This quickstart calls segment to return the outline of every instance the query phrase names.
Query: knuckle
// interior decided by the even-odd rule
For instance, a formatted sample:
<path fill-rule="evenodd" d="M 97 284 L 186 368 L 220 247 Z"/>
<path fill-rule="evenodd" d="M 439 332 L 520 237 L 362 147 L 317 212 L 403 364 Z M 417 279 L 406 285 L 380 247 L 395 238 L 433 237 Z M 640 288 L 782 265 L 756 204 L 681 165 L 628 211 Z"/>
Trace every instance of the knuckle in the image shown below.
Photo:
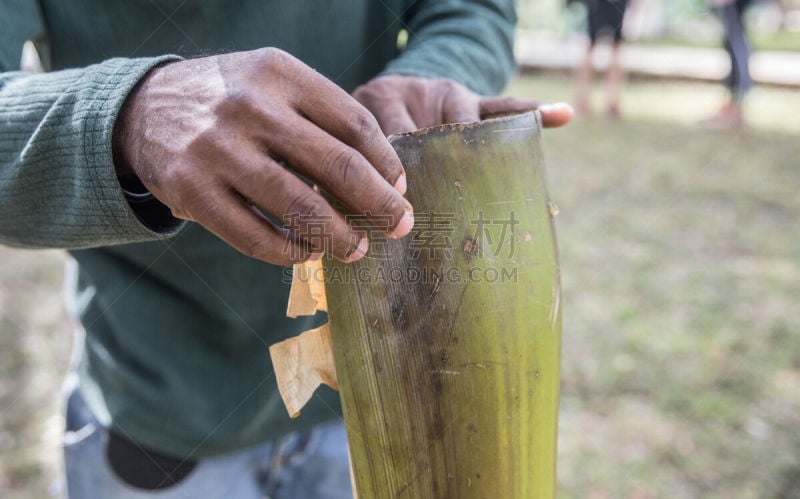
<path fill-rule="evenodd" d="M 321 164 L 322 174 L 325 178 L 333 178 L 345 185 L 349 185 L 350 183 L 354 182 L 357 175 L 358 167 L 360 163 L 360 159 L 357 153 L 349 148 L 341 147 L 333 147 L 325 156 Z"/>
<path fill-rule="evenodd" d="M 460 90 L 460 86 L 454 80 L 450 79 L 439 79 L 434 82 L 439 85 L 443 90 L 448 92 Z"/>
<path fill-rule="evenodd" d="M 217 103 L 213 111 L 219 123 L 212 130 L 215 136 L 222 137 L 235 137 L 239 134 L 257 134 L 261 131 L 272 134 L 280 130 L 288 115 L 286 107 L 279 102 L 271 101 L 269 105 L 265 105 L 264 96 L 245 89 L 231 89 L 226 96 Z"/>
<path fill-rule="evenodd" d="M 257 50 L 257 58 L 261 66 L 269 70 L 281 70 L 292 64 L 294 60 L 294 58 L 286 52 L 280 49 L 273 47 L 267 47 Z"/>
<path fill-rule="evenodd" d="M 413 80 L 409 82 L 408 87 L 410 92 L 414 95 L 421 96 L 425 96 L 428 92 L 431 86 L 435 85 L 435 81 L 436 82 L 441 80 L 429 80 L 421 78 Z"/>
<path fill-rule="evenodd" d="M 394 190 L 387 189 L 377 200 L 375 207 L 375 215 L 384 216 L 388 215 L 393 217 L 391 225 L 393 228 L 402 216 L 403 209 L 398 200 L 399 195 L 396 194 Z"/>
<path fill-rule="evenodd" d="M 255 103 L 249 92 L 241 88 L 230 88 L 222 100 L 218 102 L 214 108 L 214 114 L 224 119 L 229 122 L 236 122 L 236 120 L 241 120 L 242 116 L 249 116 L 253 114 L 256 109 Z"/>
<path fill-rule="evenodd" d="M 314 192 L 309 190 L 309 191 L 296 195 L 288 202 L 286 210 L 285 218 L 290 220 L 294 217 L 298 217 L 302 220 L 309 217 L 320 216 L 326 211 L 325 201 L 319 195 Z M 291 227 L 295 229 L 299 229 L 299 227 Z"/>
<path fill-rule="evenodd" d="M 368 85 L 359 85 L 352 93 L 353 97 L 360 102 L 363 100 L 368 100 L 370 96 L 370 89 Z"/>
<path fill-rule="evenodd" d="M 355 90 L 352 95 L 355 100 L 368 109 L 381 103 L 386 101 L 391 95 L 375 85 L 362 85 Z"/>
<path fill-rule="evenodd" d="M 257 259 L 266 260 L 271 258 L 273 251 L 273 243 L 262 233 L 247 235 L 241 243 L 241 250 L 244 254 Z"/>
<path fill-rule="evenodd" d="M 384 168 L 390 180 L 403 173 L 403 167 L 398 155 L 394 148 L 387 143 L 382 149 L 380 157 L 381 164 Z"/>
<path fill-rule="evenodd" d="M 404 172 L 403 167 L 396 152 L 388 143 L 387 146 L 381 149 L 377 156 L 375 167 L 381 174 L 385 180 L 393 184 Z"/>
<path fill-rule="evenodd" d="M 375 135 L 380 133 L 380 128 L 376 119 L 370 112 L 363 108 L 357 108 L 350 111 L 345 123 L 345 129 L 349 139 L 352 143 L 360 144 L 368 140 Z"/>
<path fill-rule="evenodd" d="M 394 76 L 385 76 L 374 79 L 367 83 L 356 88 L 352 95 L 360 102 L 380 102 L 385 101 L 401 94 L 401 85 L 391 78 Z"/>

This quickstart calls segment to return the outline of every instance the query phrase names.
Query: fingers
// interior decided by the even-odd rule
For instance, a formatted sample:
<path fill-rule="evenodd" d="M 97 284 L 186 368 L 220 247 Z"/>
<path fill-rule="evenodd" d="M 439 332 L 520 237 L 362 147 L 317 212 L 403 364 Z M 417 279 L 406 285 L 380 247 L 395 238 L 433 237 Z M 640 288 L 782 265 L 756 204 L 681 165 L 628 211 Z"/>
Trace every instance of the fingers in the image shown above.
<path fill-rule="evenodd" d="M 442 105 L 442 123 L 466 123 L 480 121 L 479 99 L 475 94 L 463 87 L 459 86 L 453 86 L 451 91 L 445 95 Z"/>
<path fill-rule="evenodd" d="M 413 225 L 413 209 L 410 204 L 397 190 L 387 183 L 381 175 L 366 159 L 361 153 L 297 116 L 286 123 L 286 127 L 303 131 L 295 135 L 301 139 L 301 143 L 295 143 L 291 140 L 276 142 L 272 149 L 288 162 L 292 169 L 312 180 L 355 213 L 365 215 L 375 229 L 379 230 L 394 238 L 403 237 L 409 233 Z M 386 141 L 385 137 L 381 136 L 381 140 Z"/>
<path fill-rule="evenodd" d="M 295 103 L 299 111 L 313 123 L 330 135 L 358 151 L 390 185 L 401 187 L 405 186 L 405 180 L 400 178 L 406 175 L 397 154 L 386 139 L 384 132 L 375 117 L 362 105 L 338 86 L 314 72 L 319 79 Z"/>
<path fill-rule="evenodd" d="M 540 104 L 534 101 L 525 101 L 510 97 L 483 97 L 480 102 L 480 114 L 483 119 L 494 117 L 507 114 L 536 110 Z"/>
<path fill-rule="evenodd" d="M 240 178 L 234 188 L 244 197 L 250 200 L 261 209 L 279 219 L 292 237 L 301 242 L 315 254 L 326 252 L 344 262 L 352 262 L 364 256 L 368 248 L 366 233 L 354 230 L 345 220 L 342 214 L 337 211 L 317 192 L 299 178 L 268 157 L 250 167 L 250 173 Z"/>
<path fill-rule="evenodd" d="M 240 252 L 250 257 L 278 265 L 289 265 L 319 257 L 311 249 L 309 245 L 296 238 L 287 230 L 278 228 L 268 220 L 248 206 L 245 199 L 232 192 L 207 200 L 206 209 L 202 210 L 202 215 L 198 217 L 197 221 Z"/>
<path fill-rule="evenodd" d="M 380 126 L 386 136 L 415 130 L 419 127 L 411 115 L 406 102 L 395 93 L 397 89 L 390 83 L 393 77 L 380 77 L 366 84 L 359 87 L 351 95 L 374 115 Z"/>
<path fill-rule="evenodd" d="M 499 116 L 512 113 L 529 111 L 538 109 L 541 114 L 542 120 L 543 127 L 557 127 L 562 126 L 570 122 L 575 112 L 570 105 L 565 103 L 541 104 L 534 101 L 526 101 L 508 97 L 489 97 L 482 98 L 480 103 L 481 117 L 483 119 Z"/>
<path fill-rule="evenodd" d="M 401 101 L 393 101 L 383 106 L 374 106 L 371 110 L 375 116 L 383 132 L 386 136 L 403 133 L 416 130 L 418 126 L 412 118 L 405 104 Z"/>
<path fill-rule="evenodd" d="M 555 103 L 553 104 L 546 104 L 542 105 L 538 108 L 541 114 L 543 126 L 546 127 L 559 127 L 565 125 L 571 121 L 574 115 L 574 110 L 568 103 Z"/>

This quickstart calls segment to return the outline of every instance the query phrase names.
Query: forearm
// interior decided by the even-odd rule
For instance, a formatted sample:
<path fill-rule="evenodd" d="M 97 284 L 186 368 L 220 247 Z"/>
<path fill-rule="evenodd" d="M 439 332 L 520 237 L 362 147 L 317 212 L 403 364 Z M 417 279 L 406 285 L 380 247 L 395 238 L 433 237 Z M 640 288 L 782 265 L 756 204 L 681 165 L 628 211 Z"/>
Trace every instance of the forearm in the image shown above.
<path fill-rule="evenodd" d="M 170 58 L 115 59 L 85 68 L 37 75 L 18 72 L 0 74 L 0 243 L 18 246 L 76 248 L 144 241 L 170 236 L 178 228 L 179 222 L 167 220 L 155 231 L 144 225 L 132 210 L 121 189 L 114 166 L 111 141 L 116 117 L 127 95 L 143 75 L 155 65 Z"/>
<path fill-rule="evenodd" d="M 513 35 L 516 18 L 513 0 L 427 0 L 418 3 L 407 14 L 408 43 L 404 52 L 385 69 L 384 74 L 401 74 L 439 78 L 450 78 L 483 95 L 495 94 L 501 91 L 514 71 L 513 48 Z"/>

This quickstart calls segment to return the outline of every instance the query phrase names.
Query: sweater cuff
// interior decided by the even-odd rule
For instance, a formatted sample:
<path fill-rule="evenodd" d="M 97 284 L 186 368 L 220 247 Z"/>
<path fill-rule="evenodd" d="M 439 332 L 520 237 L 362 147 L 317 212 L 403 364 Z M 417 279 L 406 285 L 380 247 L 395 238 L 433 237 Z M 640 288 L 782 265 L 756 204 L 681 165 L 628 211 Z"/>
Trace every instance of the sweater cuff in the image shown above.
<path fill-rule="evenodd" d="M 95 94 L 90 98 L 84 133 L 84 153 L 92 187 L 91 194 L 120 241 L 133 242 L 168 238 L 175 236 L 187 223 L 172 216 L 168 208 L 156 201 L 157 209 L 142 210 L 140 206 L 135 209 L 124 194 L 113 162 L 112 142 L 114 126 L 120 110 L 126 98 L 142 78 L 155 66 L 168 62 L 182 60 L 179 56 L 167 55 L 162 57 L 131 59 L 110 59 L 97 66 L 98 70 L 92 73 L 91 87 Z"/>

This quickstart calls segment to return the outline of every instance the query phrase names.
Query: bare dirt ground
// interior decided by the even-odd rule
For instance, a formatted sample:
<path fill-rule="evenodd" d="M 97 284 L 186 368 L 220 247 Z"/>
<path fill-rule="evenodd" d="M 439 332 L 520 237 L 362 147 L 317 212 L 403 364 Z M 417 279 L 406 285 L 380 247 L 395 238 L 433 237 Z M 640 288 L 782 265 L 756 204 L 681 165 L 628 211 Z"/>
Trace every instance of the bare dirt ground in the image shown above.
<path fill-rule="evenodd" d="M 64 254 L 58 251 L 23 251 L 0 247 L 0 371 L 0 405 L 2 412 L 0 423 L 0 496 L 12 499 L 30 499 L 46 497 L 50 486 L 58 476 L 61 464 L 60 444 L 62 427 L 60 385 L 68 365 L 71 346 L 71 331 L 65 319 L 61 289 Z"/>

